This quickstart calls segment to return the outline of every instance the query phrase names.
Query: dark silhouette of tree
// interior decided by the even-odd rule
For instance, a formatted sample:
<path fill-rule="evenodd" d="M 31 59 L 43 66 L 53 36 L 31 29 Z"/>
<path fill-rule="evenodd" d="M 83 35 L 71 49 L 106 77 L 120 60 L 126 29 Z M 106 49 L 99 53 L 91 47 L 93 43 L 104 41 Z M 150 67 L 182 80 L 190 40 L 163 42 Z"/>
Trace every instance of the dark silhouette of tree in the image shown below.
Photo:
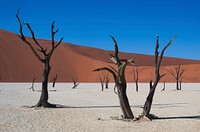
<path fill-rule="evenodd" d="M 101 91 L 105 90 L 104 89 L 104 82 L 105 78 L 102 79 L 99 75 L 99 79 L 101 84 Z"/>
<path fill-rule="evenodd" d="M 72 77 L 73 85 L 72 89 L 74 89 L 80 84 L 78 83 L 77 83 Z"/>
<path fill-rule="evenodd" d="M 180 87 L 179 90 L 182 90 L 182 77 L 179 82 Z"/>
<path fill-rule="evenodd" d="M 166 86 L 165 84 L 166 82 L 164 80 L 163 85 L 163 89 L 160 91 L 164 91 Z"/>
<path fill-rule="evenodd" d="M 55 84 L 58 77 L 57 78 L 57 74 L 53 76 L 53 82 L 52 87 L 55 87 Z"/>
<path fill-rule="evenodd" d="M 61 43 L 63 39 L 62 37 L 59 41 L 60 42 L 55 42 L 54 38 L 56 34 L 59 30 L 54 30 L 54 26 L 55 22 L 52 23 L 51 28 L 51 48 L 49 51 L 40 44 L 35 37 L 35 35 L 29 23 L 23 23 L 19 17 L 19 10 L 17 11 L 16 17 L 19 23 L 20 33 L 20 35 L 18 35 L 24 43 L 28 45 L 29 46 L 31 50 L 37 58 L 43 65 L 44 70 L 43 68 L 42 85 L 42 90 L 40 98 L 38 102 L 35 106 L 36 107 L 56 107 L 56 105 L 50 104 L 48 101 L 49 96 L 48 95 L 48 82 L 49 74 L 51 69 L 50 62 L 52 56 L 55 50 Z M 30 32 L 32 37 L 32 40 L 34 41 L 29 41 L 29 39 L 28 39 L 24 36 L 23 29 L 24 26 L 26 26 Z"/>
<path fill-rule="evenodd" d="M 179 88 L 179 82 L 181 85 L 181 79 L 183 75 L 187 69 L 181 67 L 181 64 L 177 64 L 179 65 L 174 66 L 174 68 L 169 70 L 168 71 L 172 77 L 176 80 L 176 88 L 177 90 L 181 90 L 181 88 Z"/>
<path fill-rule="evenodd" d="M 110 74 L 106 74 L 105 77 L 105 88 L 108 89 L 108 86 L 110 79 L 108 75 Z"/>
<path fill-rule="evenodd" d="M 34 88 L 35 77 L 34 79 L 33 77 L 32 86 L 28 89 L 32 89 L 30 90 L 35 91 Z"/>
<path fill-rule="evenodd" d="M 134 117 L 134 116 L 131 110 L 129 103 L 128 98 L 126 93 L 127 85 L 125 77 L 125 71 L 127 64 L 134 64 L 134 62 L 131 58 L 131 60 L 125 60 L 127 59 L 120 60 L 118 56 L 118 46 L 116 40 L 111 36 L 112 39 L 114 43 L 115 49 L 115 51 L 114 55 L 110 54 L 109 53 L 109 58 L 116 64 L 117 68 L 117 70 L 115 70 L 111 65 L 108 69 L 108 67 L 104 67 L 93 70 L 96 71 L 101 71 L 105 70 L 111 73 L 112 74 L 115 81 L 116 89 L 117 87 L 117 92 L 121 109 L 123 114 L 123 118 L 128 119 L 133 119 Z"/>
<path fill-rule="evenodd" d="M 133 73 L 134 81 L 136 85 L 136 91 L 137 93 L 139 89 L 138 82 L 139 78 L 138 75 L 139 77 L 138 66 L 137 64 L 134 69 L 133 67 Z"/>
<path fill-rule="evenodd" d="M 150 83 L 150 90 L 145 102 L 143 109 L 143 112 L 141 117 L 139 118 L 149 118 L 151 120 L 153 117 L 150 113 L 152 103 L 154 95 L 157 85 L 158 84 L 160 79 L 167 74 L 164 74 L 160 75 L 160 67 L 162 60 L 165 50 L 169 47 L 172 42 L 176 37 L 175 35 L 164 48 L 163 48 L 161 53 L 159 57 L 159 53 L 158 51 L 159 47 L 159 36 L 156 36 L 156 40 L 155 55 L 154 60 L 155 58 L 155 79 L 153 84 L 151 80 Z"/>
<path fill-rule="evenodd" d="M 108 76 L 110 74 L 107 74 L 103 76 L 103 77 L 102 79 L 99 75 L 99 79 L 101 84 L 101 89 L 102 87 L 101 91 L 105 90 L 104 89 L 104 84 L 105 86 L 105 88 L 108 89 L 108 85 L 110 80 Z"/>

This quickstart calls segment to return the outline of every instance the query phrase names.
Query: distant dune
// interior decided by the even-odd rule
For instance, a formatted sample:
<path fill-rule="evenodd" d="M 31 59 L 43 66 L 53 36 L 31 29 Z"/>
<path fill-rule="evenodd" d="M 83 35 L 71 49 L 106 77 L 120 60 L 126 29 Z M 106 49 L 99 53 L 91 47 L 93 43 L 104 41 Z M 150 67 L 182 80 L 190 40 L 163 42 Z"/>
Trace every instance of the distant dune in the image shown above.
<path fill-rule="evenodd" d="M 71 82 L 73 78 L 79 82 L 99 82 L 99 76 L 102 77 L 108 73 L 104 72 L 93 72 L 94 69 L 99 67 L 111 65 L 114 66 L 112 62 L 108 58 L 108 54 L 114 52 L 100 49 L 76 45 L 63 42 L 57 49 L 54 53 L 51 63 L 52 69 L 49 80 L 51 81 L 53 76 L 56 74 L 58 75 L 58 82 Z M 41 81 L 42 69 L 42 65 L 37 59 L 27 45 L 23 43 L 17 35 L 13 33 L 0 29 L 0 82 L 31 82 L 35 76 L 36 81 Z M 183 82 L 200 82 L 200 60 L 194 60 L 184 59 L 165 57 L 163 60 L 161 72 L 165 74 L 167 69 L 172 69 L 176 65 L 180 63 L 183 67 L 188 69 L 186 73 L 183 76 Z M 154 61 L 154 57 L 148 55 L 129 53 L 120 53 L 120 58 L 135 58 L 135 62 L 139 65 L 139 82 L 148 82 L 154 79 L 154 67 L 153 69 Z M 133 78 L 133 67 L 128 66 L 126 72 L 126 77 L 128 82 L 132 82 Z M 171 82 L 175 81 L 168 73 L 161 81 Z M 40 39 L 39 42 L 48 48 L 50 45 L 50 41 Z"/>

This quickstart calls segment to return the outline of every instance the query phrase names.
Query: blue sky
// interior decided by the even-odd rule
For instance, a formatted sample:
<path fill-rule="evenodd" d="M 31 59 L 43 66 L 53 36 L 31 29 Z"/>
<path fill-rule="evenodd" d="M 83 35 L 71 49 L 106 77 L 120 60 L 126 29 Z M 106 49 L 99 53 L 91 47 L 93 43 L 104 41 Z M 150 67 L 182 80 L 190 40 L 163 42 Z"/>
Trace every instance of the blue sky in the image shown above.
<path fill-rule="evenodd" d="M 119 0 L 1 0 L 0 9 L 0 28 L 13 32 L 18 33 L 19 27 L 15 15 L 18 8 L 21 7 L 20 17 L 26 22 L 30 23 L 38 38 L 50 39 L 50 26 L 52 21 L 56 21 L 55 26 L 60 29 L 56 37 L 57 39 L 64 36 L 64 42 L 68 42 L 80 45 L 94 47 L 109 50 L 113 50 L 113 45 L 112 41 L 109 37 L 109 35 L 113 35 L 118 42 L 120 51 L 127 52 L 131 52 L 151 55 L 154 53 L 155 41 L 155 37 L 158 33 L 160 37 L 160 44 L 162 48 L 175 34 L 177 37 L 170 47 L 166 51 L 166 56 L 182 58 L 196 59 L 200 60 L 200 1 L 198 0 Z M 26 31 L 25 29 L 26 35 L 31 35 Z"/>

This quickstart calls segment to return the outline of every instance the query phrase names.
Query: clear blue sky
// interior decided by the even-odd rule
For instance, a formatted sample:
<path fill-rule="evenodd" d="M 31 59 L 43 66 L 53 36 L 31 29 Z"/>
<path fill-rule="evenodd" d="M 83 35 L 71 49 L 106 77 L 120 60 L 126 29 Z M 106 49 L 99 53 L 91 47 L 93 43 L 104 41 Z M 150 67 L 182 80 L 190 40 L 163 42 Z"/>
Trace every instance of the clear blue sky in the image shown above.
<path fill-rule="evenodd" d="M 164 46 L 174 35 L 178 36 L 170 47 L 166 51 L 166 56 L 194 59 L 200 60 L 200 0 L 1 0 L 0 7 L 0 28 L 13 32 L 18 33 L 18 24 L 15 15 L 18 8 L 21 7 L 20 17 L 26 22 L 30 23 L 38 38 L 50 39 L 50 26 L 52 21 L 56 21 L 56 27 L 60 29 L 56 39 L 59 39 L 62 35 L 64 38 L 64 42 L 68 42 L 80 45 L 95 47 L 108 50 L 113 50 L 113 45 L 112 41 L 109 37 L 109 35 L 113 35 L 118 42 L 120 51 L 147 54 L 153 54 L 155 45 L 155 37 L 158 33 L 160 37 L 160 45 Z"/>

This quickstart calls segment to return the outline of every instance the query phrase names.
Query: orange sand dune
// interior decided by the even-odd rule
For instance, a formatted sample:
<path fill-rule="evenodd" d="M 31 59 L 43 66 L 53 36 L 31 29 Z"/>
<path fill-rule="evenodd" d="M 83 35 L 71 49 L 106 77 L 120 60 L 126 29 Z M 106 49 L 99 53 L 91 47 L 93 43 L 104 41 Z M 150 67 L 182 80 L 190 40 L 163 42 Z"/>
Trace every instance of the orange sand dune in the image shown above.
<path fill-rule="evenodd" d="M 63 43 L 57 49 L 54 53 L 51 63 L 52 69 L 49 80 L 51 81 L 53 76 L 56 74 L 58 75 L 58 82 L 71 82 L 72 78 L 80 82 L 99 82 L 99 76 L 104 76 L 107 72 L 93 72 L 94 69 L 99 67 L 111 65 L 114 66 L 108 58 L 108 54 L 114 52 L 94 48 L 75 45 L 67 43 Z M 41 81 L 42 69 L 42 64 L 39 62 L 30 49 L 26 44 L 24 44 L 16 34 L 0 29 L 0 82 L 31 82 L 35 76 L 36 81 Z M 200 82 L 200 60 L 193 60 L 173 58 L 165 57 L 163 61 L 161 70 L 164 74 L 167 69 L 171 69 L 175 65 L 179 63 L 188 69 L 183 78 L 183 82 Z M 135 58 L 135 62 L 139 65 L 139 82 L 148 82 L 153 79 L 154 67 L 153 69 L 154 60 L 153 56 L 138 54 L 124 53 L 120 53 L 120 58 Z M 133 77 L 133 67 L 129 66 L 128 65 L 126 73 L 127 81 L 132 83 Z M 174 82 L 174 80 L 168 73 L 163 79 L 163 81 Z M 50 46 L 50 41 L 44 40 L 37 40 L 45 46 L 48 47 Z"/>

